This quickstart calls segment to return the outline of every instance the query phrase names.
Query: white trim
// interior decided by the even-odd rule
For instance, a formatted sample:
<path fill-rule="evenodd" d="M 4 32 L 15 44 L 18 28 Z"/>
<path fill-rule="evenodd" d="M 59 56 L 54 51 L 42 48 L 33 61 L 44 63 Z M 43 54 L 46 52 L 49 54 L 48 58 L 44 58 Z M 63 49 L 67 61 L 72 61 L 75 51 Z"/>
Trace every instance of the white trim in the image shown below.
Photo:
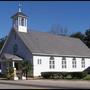
<path fill-rule="evenodd" d="M 33 55 L 37 55 L 42 56 L 40 55 L 51 56 L 59 56 L 63 57 L 61 56 L 70 57 L 83 57 L 90 58 L 90 56 L 86 56 L 74 55 L 65 55 L 55 54 L 51 54 L 39 53 L 32 53 Z"/>
<path fill-rule="evenodd" d="M 19 60 L 22 61 L 24 59 L 12 59 L 14 62 L 14 60 L 19 61 Z"/>

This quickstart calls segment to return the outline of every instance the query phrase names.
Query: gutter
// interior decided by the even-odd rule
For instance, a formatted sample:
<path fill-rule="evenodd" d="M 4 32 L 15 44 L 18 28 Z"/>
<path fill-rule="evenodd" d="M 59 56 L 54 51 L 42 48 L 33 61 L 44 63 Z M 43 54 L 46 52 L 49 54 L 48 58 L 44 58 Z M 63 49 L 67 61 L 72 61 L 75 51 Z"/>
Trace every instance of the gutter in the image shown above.
<path fill-rule="evenodd" d="M 34 55 L 39 56 L 37 55 L 42 56 L 51 56 L 60 57 L 64 56 L 65 57 L 74 57 L 83 58 L 81 57 L 86 58 L 90 58 L 90 56 L 86 56 L 74 55 L 65 55 L 55 54 L 51 54 L 39 53 L 31 53 Z"/>

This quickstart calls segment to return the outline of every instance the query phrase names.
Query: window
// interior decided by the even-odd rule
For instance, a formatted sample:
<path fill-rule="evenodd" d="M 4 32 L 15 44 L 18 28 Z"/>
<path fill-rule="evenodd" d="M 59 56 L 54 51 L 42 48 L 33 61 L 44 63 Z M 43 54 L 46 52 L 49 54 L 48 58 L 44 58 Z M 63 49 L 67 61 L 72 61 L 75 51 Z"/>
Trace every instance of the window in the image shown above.
<path fill-rule="evenodd" d="M 86 59 L 82 58 L 81 65 L 82 68 L 86 67 L 85 66 L 85 60 Z"/>
<path fill-rule="evenodd" d="M 66 68 L 66 58 L 64 57 L 62 57 L 62 68 Z"/>
<path fill-rule="evenodd" d="M 42 60 L 40 59 L 38 59 L 38 64 L 41 64 L 42 62 Z"/>
<path fill-rule="evenodd" d="M 72 67 L 75 68 L 76 68 L 76 58 L 74 57 L 72 61 Z"/>
<path fill-rule="evenodd" d="M 19 17 L 19 25 L 21 25 L 21 19 L 23 18 Z"/>
<path fill-rule="evenodd" d="M 51 56 L 49 62 L 49 67 L 50 69 L 54 69 L 55 67 L 55 63 L 54 58 L 55 57 Z"/>
<path fill-rule="evenodd" d="M 24 26 L 24 18 L 22 18 L 21 21 L 21 25 Z"/>
<path fill-rule="evenodd" d="M 16 53 L 18 49 L 18 48 L 17 44 L 14 44 L 13 49 L 13 53 Z"/>

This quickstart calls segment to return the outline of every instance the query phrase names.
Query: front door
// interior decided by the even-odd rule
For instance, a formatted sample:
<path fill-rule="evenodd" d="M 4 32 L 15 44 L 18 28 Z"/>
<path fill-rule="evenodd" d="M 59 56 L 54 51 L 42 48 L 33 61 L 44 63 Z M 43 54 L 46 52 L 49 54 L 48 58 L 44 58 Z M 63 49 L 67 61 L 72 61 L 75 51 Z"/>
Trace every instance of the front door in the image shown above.
<path fill-rule="evenodd" d="M 22 71 L 20 62 L 15 62 L 16 73 L 19 79 L 22 79 Z"/>

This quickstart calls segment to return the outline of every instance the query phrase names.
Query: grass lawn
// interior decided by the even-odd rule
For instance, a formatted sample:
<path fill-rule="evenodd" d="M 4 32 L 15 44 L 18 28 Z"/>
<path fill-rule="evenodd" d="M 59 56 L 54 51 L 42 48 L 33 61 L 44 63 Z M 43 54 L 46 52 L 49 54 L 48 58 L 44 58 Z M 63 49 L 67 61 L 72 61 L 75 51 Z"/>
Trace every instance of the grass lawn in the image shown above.
<path fill-rule="evenodd" d="M 87 74 L 87 76 L 82 79 L 84 80 L 90 80 L 90 74 Z"/>

